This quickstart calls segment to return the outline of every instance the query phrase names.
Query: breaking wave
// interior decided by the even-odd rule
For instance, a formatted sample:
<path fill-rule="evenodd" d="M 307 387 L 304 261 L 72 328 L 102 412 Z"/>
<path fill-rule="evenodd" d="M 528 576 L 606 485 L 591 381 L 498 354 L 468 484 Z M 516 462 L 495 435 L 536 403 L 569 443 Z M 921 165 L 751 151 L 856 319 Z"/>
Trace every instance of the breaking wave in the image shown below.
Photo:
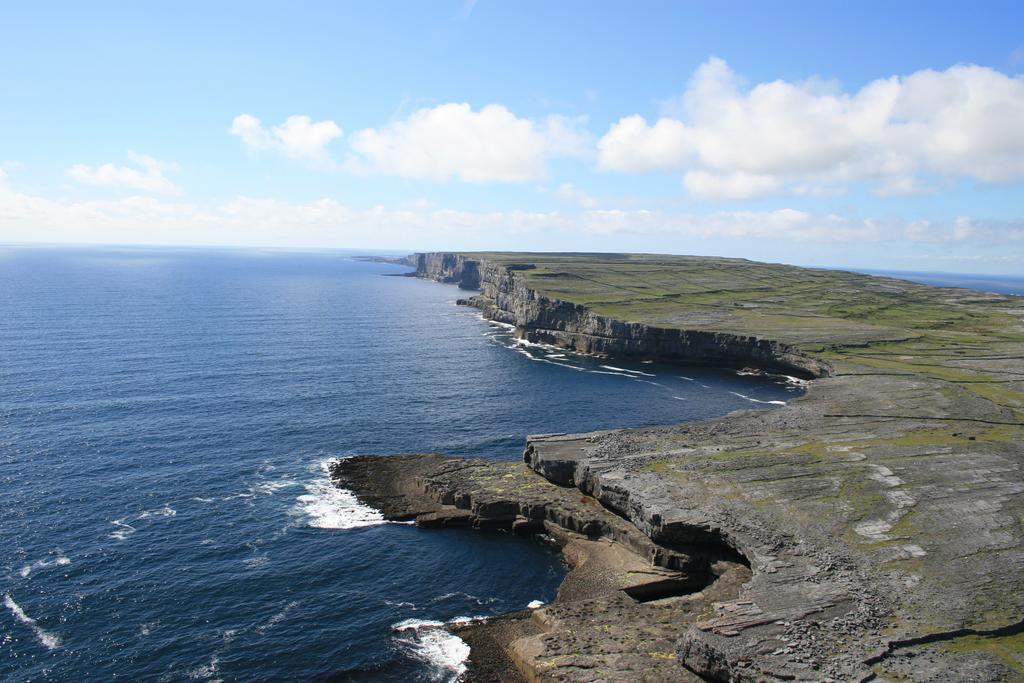
<path fill-rule="evenodd" d="M 380 512 L 359 502 L 353 493 L 335 485 L 330 476 L 329 466 L 333 460 L 329 459 L 320 462 L 318 466 L 322 475 L 305 484 L 306 493 L 297 497 L 297 512 L 306 518 L 308 527 L 332 529 L 351 529 L 388 523 Z"/>
<path fill-rule="evenodd" d="M 36 620 L 28 616 L 14 600 L 10 594 L 6 594 L 4 600 L 4 605 L 9 609 L 16 620 L 28 626 L 33 632 L 41 644 L 48 649 L 52 650 L 61 646 L 61 639 L 56 635 L 48 632 L 38 625 Z"/>
<path fill-rule="evenodd" d="M 396 632 L 395 641 L 399 649 L 412 658 L 427 665 L 434 680 L 452 683 L 460 680 L 467 670 L 467 662 L 470 652 L 470 646 L 459 637 L 447 631 L 443 622 L 427 620 L 406 619 L 393 625 L 392 630 Z M 475 618 L 461 617 L 451 623 L 467 623 Z"/>

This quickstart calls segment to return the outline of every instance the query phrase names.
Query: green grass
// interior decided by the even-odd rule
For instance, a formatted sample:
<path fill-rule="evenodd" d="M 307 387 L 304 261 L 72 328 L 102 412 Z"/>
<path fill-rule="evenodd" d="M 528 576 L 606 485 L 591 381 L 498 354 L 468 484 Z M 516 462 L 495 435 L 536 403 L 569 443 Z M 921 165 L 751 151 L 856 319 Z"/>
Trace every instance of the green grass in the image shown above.
<path fill-rule="evenodd" d="M 584 305 L 599 315 L 619 320 L 669 328 L 715 331 L 787 342 L 806 354 L 837 362 L 847 362 L 878 370 L 916 374 L 955 384 L 981 398 L 1024 415 L 1024 375 L 1018 383 L 1006 383 L 998 366 L 979 361 L 965 364 L 958 361 L 973 354 L 1018 353 L 1024 348 L 1024 299 L 949 288 L 938 288 L 896 279 L 839 271 L 801 268 L 735 259 L 645 254 L 545 254 L 480 252 L 471 255 L 500 264 L 532 264 L 534 268 L 514 271 L 525 284 L 549 297 Z"/>

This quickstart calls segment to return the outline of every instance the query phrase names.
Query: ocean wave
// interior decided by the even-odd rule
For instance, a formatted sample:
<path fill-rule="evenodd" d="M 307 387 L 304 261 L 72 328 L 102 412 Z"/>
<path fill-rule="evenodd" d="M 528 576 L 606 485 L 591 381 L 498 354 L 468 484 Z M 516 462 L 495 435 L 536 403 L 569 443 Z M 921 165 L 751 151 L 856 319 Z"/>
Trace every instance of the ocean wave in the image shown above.
<path fill-rule="evenodd" d="M 135 519 L 147 519 L 151 517 L 172 517 L 177 515 L 176 510 L 165 505 L 161 508 L 149 511 L 145 511 L 139 514 Z"/>
<path fill-rule="evenodd" d="M 335 485 L 330 476 L 329 466 L 332 460 L 328 459 L 317 464 L 323 475 L 305 484 L 306 493 L 297 497 L 297 513 L 306 518 L 308 527 L 330 529 L 351 529 L 388 523 L 380 512 L 359 502 L 353 493 Z"/>
<path fill-rule="evenodd" d="M 200 680 L 215 681 L 219 668 L 219 659 L 217 655 L 213 655 L 208 664 L 202 665 L 186 672 L 186 676 L 190 679 L 195 680 Z"/>
<path fill-rule="evenodd" d="M 255 628 L 255 632 L 262 634 L 275 626 L 286 618 L 289 612 L 299 605 L 300 601 L 291 601 L 282 609 L 271 617 L 265 622 Z"/>
<path fill-rule="evenodd" d="M 767 401 L 754 398 L 745 395 L 737 392 L 730 391 L 729 393 L 754 403 L 774 405 L 786 405 L 786 401 L 776 400 L 771 400 Z"/>
<path fill-rule="evenodd" d="M 443 622 L 436 621 L 407 619 L 392 626 L 393 631 L 399 634 L 395 638 L 396 644 L 412 658 L 424 663 L 429 667 L 436 680 L 452 683 L 460 680 L 467 670 L 467 662 L 470 652 L 470 646 L 459 637 L 447 631 Z"/>
<path fill-rule="evenodd" d="M 108 537 L 118 541 L 122 541 L 137 532 L 138 528 L 132 525 L 130 522 L 136 522 L 153 518 L 167 518 L 176 516 L 176 510 L 166 505 L 160 508 L 152 510 L 144 511 L 133 516 L 116 519 L 109 522 L 118 528 L 108 534 Z"/>
<path fill-rule="evenodd" d="M 642 372 L 642 371 L 620 368 L 615 366 L 605 365 L 600 365 L 599 367 L 609 370 L 621 373 L 626 373 L 639 375 L 649 377 L 654 377 L 657 375 L 650 373 Z"/>
<path fill-rule="evenodd" d="M 221 500 L 225 501 L 239 499 L 251 499 L 263 495 L 274 495 L 276 491 L 300 485 L 298 481 L 288 478 L 279 480 L 267 481 L 250 486 L 244 491 L 223 497 Z M 213 499 L 194 498 L 192 499 L 202 502 L 207 502 Z"/>
<path fill-rule="evenodd" d="M 616 372 L 609 371 L 595 370 L 590 370 L 589 373 L 592 374 L 599 374 L 615 376 L 627 378 L 633 378 L 633 376 L 628 374 Z"/>
<path fill-rule="evenodd" d="M 33 572 L 40 569 L 55 566 L 66 566 L 71 564 L 71 560 L 62 555 L 54 559 L 50 560 L 37 560 L 27 565 L 23 566 L 19 573 L 22 578 L 26 578 Z"/>
<path fill-rule="evenodd" d="M 260 555 L 243 560 L 243 565 L 249 569 L 253 569 L 261 567 L 269 563 L 269 558 L 264 555 Z"/>
<path fill-rule="evenodd" d="M 119 528 L 112 532 L 108 536 L 108 537 L 119 541 L 124 540 L 129 536 L 135 533 L 138 529 L 123 521 L 123 519 L 111 520 L 111 523 Z"/>
<path fill-rule="evenodd" d="M 14 600 L 10 594 L 6 594 L 4 600 L 4 605 L 9 609 L 16 620 L 28 626 L 33 632 L 41 644 L 48 649 L 52 650 L 61 646 L 61 640 L 59 636 L 48 632 L 38 625 L 36 620 L 28 616 L 18 604 Z"/>
<path fill-rule="evenodd" d="M 279 490 L 299 485 L 299 482 L 289 479 L 285 479 L 275 481 L 267 482 L 256 485 L 252 490 L 257 493 L 272 495 Z"/>
<path fill-rule="evenodd" d="M 418 609 L 415 603 L 410 602 L 406 601 L 399 601 L 383 600 L 384 604 L 390 606 L 401 608 L 406 608 L 414 610 Z"/>
<path fill-rule="evenodd" d="M 442 602 L 456 598 L 462 599 L 468 601 L 472 601 L 479 605 L 493 604 L 498 600 L 495 597 L 483 598 L 461 591 L 456 591 L 443 594 L 432 599 L 431 604 Z"/>
<path fill-rule="evenodd" d="M 564 362 L 559 362 L 549 359 L 549 357 L 541 357 L 534 354 L 526 347 L 522 345 L 510 344 L 506 347 L 524 356 L 530 360 L 538 362 L 546 363 L 579 371 L 584 371 L 587 369 Z"/>

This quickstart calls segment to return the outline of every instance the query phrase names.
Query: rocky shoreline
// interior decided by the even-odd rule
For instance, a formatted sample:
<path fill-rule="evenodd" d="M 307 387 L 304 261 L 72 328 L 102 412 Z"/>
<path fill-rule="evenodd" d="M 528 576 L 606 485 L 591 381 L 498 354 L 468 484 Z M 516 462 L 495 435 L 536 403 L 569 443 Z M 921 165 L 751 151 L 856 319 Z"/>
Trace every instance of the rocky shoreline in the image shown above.
<path fill-rule="evenodd" d="M 1020 359 L 1024 357 L 1024 303 L 1013 298 L 929 287 L 790 268 L 782 276 L 849 289 L 848 299 L 877 300 L 879 287 L 924 321 L 882 326 L 846 316 L 809 327 L 800 319 L 820 316 L 812 289 L 779 305 L 787 313 L 750 320 L 747 306 L 781 298 L 772 293 L 742 300 L 727 313 L 674 314 L 677 294 L 660 292 L 656 310 L 649 295 L 627 310 L 649 311 L 630 323 L 596 312 L 620 303 L 571 303 L 538 290 L 536 282 L 571 281 L 581 297 L 610 292 L 615 282 L 578 285 L 592 273 L 576 254 L 552 266 L 537 255 L 419 254 L 416 275 L 482 291 L 467 301 L 493 320 L 514 325 L 522 336 L 580 352 L 755 367 L 815 378 L 806 395 L 775 411 L 743 411 L 720 419 L 668 427 L 528 438 L 522 464 L 429 455 L 353 458 L 340 461 L 332 471 L 336 481 L 390 519 L 414 519 L 420 526 L 498 528 L 517 533 L 546 533 L 559 542 L 571 568 L 553 605 L 456 630 L 472 647 L 470 675 L 477 680 L 509 680 L 513 670 L 528 680 L 1009 680 L 1022 676 L 1024 636 L 1024 467 Z M 971 329 L 949 330 L 934 319 L 946 309 L 970 321 Z M 658 262 L 685 275 L 706 261 Z M 774 340 L 756 334 L 758 324 L 783 330 Z M 647 261 L 629 267 L 651 282 Z"/>

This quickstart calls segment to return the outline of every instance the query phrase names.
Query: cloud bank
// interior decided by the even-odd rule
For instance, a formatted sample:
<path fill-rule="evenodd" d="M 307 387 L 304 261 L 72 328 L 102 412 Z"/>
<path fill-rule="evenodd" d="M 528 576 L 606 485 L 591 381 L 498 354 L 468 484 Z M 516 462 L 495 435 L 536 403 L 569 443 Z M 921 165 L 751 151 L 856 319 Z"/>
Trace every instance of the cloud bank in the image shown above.
<path fill-rule="evenodd" d="M 273 199 L 241 197 L 212 206 L 140 196 L 108 200 L 71 201 L 50 199 L 15 191 L 0 170 L 0 241 L 27 242 L 286 246 L 366 248 L 423 248 L 445 244 L 504 244 L 507 239 L 522 248 L 530 248 L 531 240 L 561 236 L 574 243 L 618 235 L 648 237 L 655 241 L 671 237 L 784 240 L 800 243 L 841 244 L 890 241 L 943 242 L 982 247 L 1024 243 L 1024 221 L 981 221 L 963 217 L 947 222 L 858 219 L 786 209 L 770 211 L 724 211 L 702 214 L 677 214 L 651 210 L 588 209 L 570 213 L 517 211 L 473 212 L 423 206 L 407 209 L 382 207 L 355 208 L 327 198 L 301 203 Z M 1015 262 L 1023 263 L 1018 248 Z"/>
<path fill-rule="evenodd" d="M 129 151 L 128 158 L 135 166 L 119 166 L 109 163 L 94 167 L 83 164 L 76 164 L 65 171 L 66 175 L 77 182 L 86 185 L 124 188 L 149 193 L 169 195 L 182 195 L 182 190 L 163 174 L 165 170 L 176 170 L 178 166 L 160 161 L 152 157 Z"/>
<path fill-rule="evenodd" d="M 475 112 L 468 103 L 448 103 L 414 112 L 404 119 L 379 128 L 368 128 L 355 133 L 352 138 L 350 164 L 366 171 L 424 180 L 443 181 L 453 177 L 468 183 L 505 182 L 523 182 L 547 177 L 547 158 L 562 156 L 586 156 L 590 150 L 590 136 L 584 129 L 585 120 L 553 115 L 538 123 L 530 119 L 518 117 L 503 105 L 491 104 Z"/>
<path fill-rule="evenodd" d="M 742 200 L 773 194 L 809 194 L 841 192 L 852 182 L 868 182 L 879 196 L 923 192 L 934 178 L 965 178 L 986 183 L 1024 180 L 1024 77 L 1012 77 L 986 67 L 959 64 L 944 71 L 925 70 L 873 81 L 854 93 L 842 92 L 835 84 L 818 80 L 801 82 L 773 81 L 746 88 L 724 60 L 712 58 L 697 69 L 684 93 L 667 107 L 675 112 L 651 123 L 637 114 L 616 121 L 598 142 L 598 165 L 602 170 L 635 173 L 663 170 L 684 171 L 683 186 L 696 197 L 723 200 Z"/>
<path fill-rule="evenodd" d="M 335 139 L 343 136 L 343 130 L 332 120 L 314 122 L 309 116 L 301 115 L 290 116 L 280 125 L 269 128 L 263 126 L 259 119 L 248 114 L 241 114 L 233 119 L 229 132 L 239 137 L 245 147 L 251 151 L 258 152 L 271 150 L 280 153 L 289 158 L 307 162 L 316 167 L 329 168 L 333 165 L 327 146 Z"/>

